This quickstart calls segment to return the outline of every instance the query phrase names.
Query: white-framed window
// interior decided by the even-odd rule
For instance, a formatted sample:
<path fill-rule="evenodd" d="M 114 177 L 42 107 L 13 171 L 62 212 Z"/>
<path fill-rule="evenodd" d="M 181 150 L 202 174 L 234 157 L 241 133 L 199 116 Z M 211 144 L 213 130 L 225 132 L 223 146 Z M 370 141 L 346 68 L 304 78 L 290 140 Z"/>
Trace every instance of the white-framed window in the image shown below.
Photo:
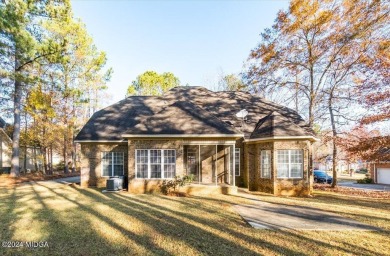
<path fill-rule="evenodd" d="M 162 150 L 151 150 L 149 151 L 150 165 L 150 178 L 161 178 L 162 176 L 161 169 L 162 171 L 162 159 L 161 154 L 162 156 Z"/>
<path fill-rule="evenodd" d="M 102 177 L 117 176 L 124 176 L 124 152 L 102 152 Z"/>
<path fill-rule="evenodd" d="M 149 164 L 148 155 L 148 150 L 137 150 L 136 153 L 136 171 L 137 169 L 136 176 L 138 178 L 148 178 L 148 169 Z"/>
<path fill-rule="evenodd" d="M 167 178 L 172 178 L 175 176 L 176 166 L 176 154 L 175 150 L 164 150 L 164 156 L 163 160 L 164 166 L 163 168 L 164 172 L 164 177 Z"/>
<path fill-rule="evenodd" d="M 278 150 L 277 153 L 277 177 L 280 178 L 302 178 L 303 176 L 303 150 L 299 150 L 295 149 L 293 150 Z"/>
<path fill-rule="evenodd" d="M 240 148 L 235 148 L 235 176 L 240 176 Z"/>
<path fill-rule="evenodd" d="M 261 150 L 261 154 L 260 158 L 261 162 L 261 177 L 264 178 L 270 178 L 271 176 L 271 150 Z"/>
<path fill-rule="evenodd" d="M 176 150 L 168 149 L 136 149 L 136 178 L 151 179 L 159 179 L 174 178 L 176 171 Z"/>

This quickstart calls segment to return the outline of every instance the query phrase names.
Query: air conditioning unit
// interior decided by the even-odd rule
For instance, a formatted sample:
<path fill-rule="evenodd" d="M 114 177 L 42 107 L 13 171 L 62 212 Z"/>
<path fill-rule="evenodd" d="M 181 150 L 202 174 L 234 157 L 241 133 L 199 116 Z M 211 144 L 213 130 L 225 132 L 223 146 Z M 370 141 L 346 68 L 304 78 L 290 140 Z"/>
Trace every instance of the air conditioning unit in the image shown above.
<path fill-rule="evenodd" d="M 124 177 L 122 176 L 118 176 L 120 177 L 110 177 L 106 182 L 106 187 L 108 191 L 116 191 L 121 190 L 123 189 Z"/>

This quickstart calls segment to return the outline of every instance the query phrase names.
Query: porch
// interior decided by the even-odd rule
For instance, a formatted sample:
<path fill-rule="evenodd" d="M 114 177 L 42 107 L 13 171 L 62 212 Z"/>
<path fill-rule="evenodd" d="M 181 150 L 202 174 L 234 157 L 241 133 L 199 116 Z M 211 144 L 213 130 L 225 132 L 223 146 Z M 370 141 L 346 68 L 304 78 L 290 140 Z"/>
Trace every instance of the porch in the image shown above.
<path fill-rule="evenodd" d="M 183 142 L 183 166 L 185 175 L 194 175 L 194 181 L 192 185 L 194 190 L 198 189 L 197 185 L 202 185 L 206 186 L 210 189 L 212 186 L 222 188 L 230 186 L 235 187 L 235 173 L 236 161 L 239 161 L 239 157 L 236 159 L 235 148 L 235 141 L 206 141 L 204 142 L 194 141 Z"/>
<path fill-rule="evenodd" d="M 230 195 L 234 195 L 237 194 L 237 187 L 226 184 L 221 183 L 217 185 L 213 184 L 201 184 L 193 183 L 180 188 L 180 192 L 183 192 L 189 195 L 198 196 L 210 196 L 220 194 Z"/>

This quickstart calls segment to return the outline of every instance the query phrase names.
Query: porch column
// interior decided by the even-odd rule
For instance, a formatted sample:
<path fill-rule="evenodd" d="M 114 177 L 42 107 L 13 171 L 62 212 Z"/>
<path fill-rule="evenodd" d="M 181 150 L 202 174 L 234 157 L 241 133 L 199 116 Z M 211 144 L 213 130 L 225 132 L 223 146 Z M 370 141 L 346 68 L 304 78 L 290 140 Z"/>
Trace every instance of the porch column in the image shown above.
<path fill-rule="evenodd" d="M 235 144 L 233 144 L 233 166 L 232 170 L 233 172 L 232 176 L 233 182 L 233 186 L 235 186 L 235 172 L 236 174 L 235 166 L 236 168 L 235 161 L 235 154 L 236 156 L 235 148 Z"/>
<path fill-rule="evenodd" d="M 201 160 L 200 155 L 201 157 L 200 150 L 200 145 L 198 145 L 198 184 L 200 184 L 200 179 L 201 179 L 200 175 L 201 169 L 200 171 L 201 165 Z"/>
<path fill-rule="evenodd" d="M 232 154 L 231 150 L 232 148 L 229 144 L 226 149 L 226 145 L 224 148 L 224 156 L 226 160 L 226 150 L 228 153 L 228 159 L 227 157 L 228 161 L 227 168 L 228 180 L 228 184 L 231 185 L 231 169 L 232 171 L 231 165 L 232 161 L 231 156 L 232 158 Z M 226 167 L 226 162 L 225 165 Z"/>
<path fill-rule="evenodd" d="M 216 143 L 215 148 L 215 157 L 216 155 L 215 160 L 215 183 L 216 187 L 218 184 L 217 177 L 218 167 L 217 169 L 218 165 L 217 167 L 218 157 L 218 146 Z"/>

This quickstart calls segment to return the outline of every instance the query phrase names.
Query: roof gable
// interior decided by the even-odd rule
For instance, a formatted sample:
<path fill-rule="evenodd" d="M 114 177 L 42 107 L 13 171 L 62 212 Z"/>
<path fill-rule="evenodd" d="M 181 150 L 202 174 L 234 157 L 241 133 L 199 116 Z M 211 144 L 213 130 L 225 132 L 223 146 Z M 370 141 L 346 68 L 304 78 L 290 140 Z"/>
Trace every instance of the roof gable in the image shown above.
<path fill-rule="evenodd" d="M 304 136 L 309 135 L 304 128 L 299 126 L 293 122 L 276 111 L 273 111 L 265 117 L 259 120 L 257 124 L 250 137 L 250 139 L 262 138 L 266 137 L 289 136 Z"/>

